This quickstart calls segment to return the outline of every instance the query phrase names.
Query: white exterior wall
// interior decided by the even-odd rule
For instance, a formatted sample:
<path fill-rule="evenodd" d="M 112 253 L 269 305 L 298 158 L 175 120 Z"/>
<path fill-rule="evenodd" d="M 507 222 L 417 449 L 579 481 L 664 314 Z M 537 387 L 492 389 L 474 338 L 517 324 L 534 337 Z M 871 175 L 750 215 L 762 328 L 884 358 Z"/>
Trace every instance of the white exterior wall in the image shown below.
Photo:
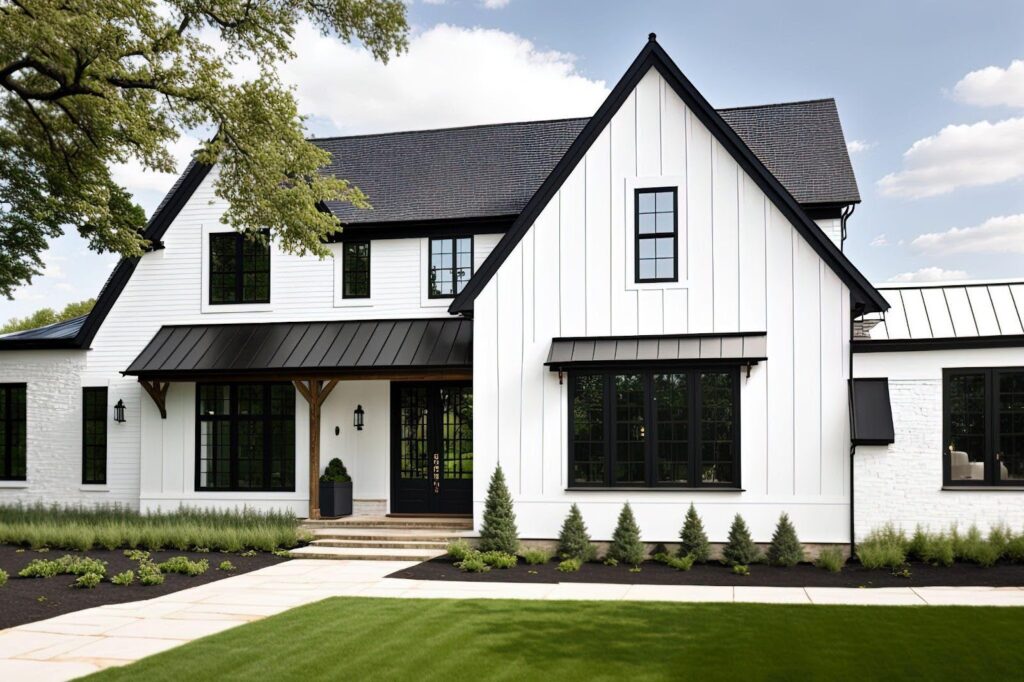
<path fill-rule="evenodd" d="M 956 524 L 962 529 L 976 523 L 983 531 L 1002 522 L 1019 531 L 1024 525 L 1024 491 L 988 489 L 978 490 L 943 490 L 942 372 L 944 368 L 1024 366 L 1024 351 L 1018 348 L 879 353 L 858 353 L 854 355 L 854 377 L 888 377 L 896 440 L 889 446 L 859 446 L 854 457 L 856 536 L 861 537 L 888 522 L 912 532 L 918 524 L 936 531 L 945 530 Z"/>
<path fill-rule="evenodd" d="M 842 238 L 842 222 L 840 218 L 827 218 L 814 221 L 838 248 L 843 249 Z"/>
<path fill-rule="evenodd" d="M 804 542 L 847 542 L 849 533 L 848 477 L 849 433 L 847 404 L 849 291 L 655 71 L 644 78 L 476 300 L 474 340 L 475 520 L 479 526 L 489 476 L 500 459 L 514 496 L 521 535 L 525 538 L 554 538 L 571 503 L 577 501 L 595 540 L 610 538 L 622 502 L 631 501 L 646 541 L 675 541 L 688 504 L 695 502 L 712 541 L 724 541 L 733 514 L 743 513 L 757 541 L 768 541 L 780 512 L 789 512 Z M 741 492 L 676 492 L 649 490 L 587 492 L 567 490 L 567 388 L 544 365 L 553 336 L 662 334 L 767 330 L 768 361 L 753 368 L 749 379 L 741 378 Z M 636 186 L 679 186 L 680 282 L 636 285 L 633 280 L 633 190 Z"/>

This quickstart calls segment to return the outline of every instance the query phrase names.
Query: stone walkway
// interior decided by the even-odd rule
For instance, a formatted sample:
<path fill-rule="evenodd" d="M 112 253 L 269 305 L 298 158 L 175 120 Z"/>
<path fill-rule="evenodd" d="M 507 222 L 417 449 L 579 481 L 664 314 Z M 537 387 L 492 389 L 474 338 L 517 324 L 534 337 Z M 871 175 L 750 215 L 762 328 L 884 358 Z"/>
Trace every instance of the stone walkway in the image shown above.
<path fill-rule="evenodd" d="M 0 631 L 0 680 L 40 682 L 71 679 L 110 666 L 122 665 L 199 638 L 332 596 L 427 598 L 507 598 L 511 599 L 798 603 L 808 604 L 1024 606 L 1024 588 L 795 588 L 584 584 L 578 583 L 536 584 L 416 581 L 384 577 L 414 563 L 395 562 L 299 560 L 282 563 L 240 576 L 228 578 L 145 601 L 97 607 Z"/>

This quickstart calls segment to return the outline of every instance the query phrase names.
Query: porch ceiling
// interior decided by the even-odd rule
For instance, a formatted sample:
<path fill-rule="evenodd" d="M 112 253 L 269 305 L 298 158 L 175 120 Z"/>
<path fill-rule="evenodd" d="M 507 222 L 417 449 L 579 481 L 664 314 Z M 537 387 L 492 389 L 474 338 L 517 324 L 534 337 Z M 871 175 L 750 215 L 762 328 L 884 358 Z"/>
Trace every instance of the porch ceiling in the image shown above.
<path fill-rule="evenodd" d="M 167 326 L 161 328 L 123 374 L 143 378 L 170 380 L 193 380 L 200 378 L 266 379 L 272 377 L 287 379 L 319 377 L 401 379 L 436 376 L 468 375 L 472 366 L 472 321 L 460 318 L 435 319 L 299 322 L 247 324 Z"/>

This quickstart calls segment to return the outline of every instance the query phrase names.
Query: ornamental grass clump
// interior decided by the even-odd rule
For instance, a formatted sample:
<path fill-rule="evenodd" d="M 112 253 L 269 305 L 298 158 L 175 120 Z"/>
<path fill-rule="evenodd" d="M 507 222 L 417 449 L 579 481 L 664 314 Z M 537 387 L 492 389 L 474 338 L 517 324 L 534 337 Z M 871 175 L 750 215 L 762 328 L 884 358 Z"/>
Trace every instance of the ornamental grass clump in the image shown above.
<path fill-rule="evenodd" d="M 578 506 L 574 502 L 571 506 L 569 513 L 564 521 L 559 535 L 558 554 L 562 559 L 579 559 L 581 563 L 595 559 L 597 551 L 596 546 L 592 543 Z"/>
<path fill-rule="evenodd" d="M 706 563 L 711 557 L 711 548 L 709 540 L 704 529 L 702 521 L 692 502 L 684 518 L 684 524 L 680 532 L 680 545 L 677 556 L 681 557 L 690 556 L 698 563 Z"/>
<path fill-rule="evenodd" d="M 548 550 L 541 548 L 527 548 L 522 551 L 522 556 L 525 562 L 529 565 L 539 565 L 546 564 L 552 559 L 552 554 Z"/>
<path fill-rule="evenodd" d="M 492 475 L 488 489 L 480 535 L 479 548 L 482 552 L 496 551 L 514 555 L 519 550 L 519 541 L 512 499 L 505 477 L 499 464 Z"/>
<path fill-rule="evenodd" d="M 795 528 L 786 513 L 782 513 L 780 517 L 772 538 L 767 554 L 768 563 L 775 566 L 791 567 L 805 560 L 804 549 L 798 538 Z"/>
<path fill-rule="evenodd" d="M 474 550 L 465 539 L 456 539 L 456 540 L 449 542 L 446 548 L 447 555 L 456 561 L 462 561 Z"/>
<path fill-rule="evenodd" d="M 640 531 L 630 505 L 627 501 L 621 509 L 608 552 L 608 557 L 620 563 L 628 564 L 636 568 L 642 563 L 645 557 L 645 549 L 640 537 Z"/>
<path fill-rule="evenodd" d="M 491 567 L 486 561 L 482 552 L 474 550 L 467 555 L 463 560 L 455 564 L 461 571 L 478 573 L 490 571 Z"/>
<path fill-rule="evenodd" d="M 839 547 L 832 546 L 824 548 L 820 551 L 815 562 L 815 566 L 833 573 L 840 573 L 846 562 L 846 558 L 843 552 Z"/>
<path fill-rule="evenodd" d="M 983 567 L 991 567 L 999 560 L 1005 547 L 994 543 L 985 538 L 977 527 L 972 525 L 965 534 L 960 534 L 955 527 L 952 532 L 952 539 L 954 547 L 954 552 L 956 559 L 976 564 Z M 997 542 L 1001 542 L 1002 538 L 997 538 Z"/>
<path fill-rule="evenodd" d="M 736 514 L 729 531 L 727 544 L 722 551 L 723 561 L 728 565 L 736 566 L 741 565 L 745 566 L 759 561 L 762 554 L 753 541 L 747 525 L 741 515 Z"/>
<path fill-rule="evenodd" d="M 888 568 L 895 569 L 902 567 L 906 563 L 908 543 L 903 532 L 894 528 L 890 523 L 881 528 L 871 531 L 856 547 L 857 558 L 864 567 L 870 569 Z"/>

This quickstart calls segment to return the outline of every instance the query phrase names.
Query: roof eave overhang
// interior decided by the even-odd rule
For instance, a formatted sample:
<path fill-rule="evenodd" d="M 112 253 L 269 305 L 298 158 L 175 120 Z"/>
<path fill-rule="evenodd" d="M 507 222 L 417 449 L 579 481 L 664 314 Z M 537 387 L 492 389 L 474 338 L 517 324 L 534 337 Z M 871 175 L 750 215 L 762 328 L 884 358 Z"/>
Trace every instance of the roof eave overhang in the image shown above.
<path fill-rule="evenodd" d="M 851 345 L 853 353 L 913 352 L 918 351 L 961 350 L 997 348 L 1017 348 L 1024 347 L 1024 335 L 990 335 L 985 336 L 950 338 L 904 339 L 855 339 Z"/>

